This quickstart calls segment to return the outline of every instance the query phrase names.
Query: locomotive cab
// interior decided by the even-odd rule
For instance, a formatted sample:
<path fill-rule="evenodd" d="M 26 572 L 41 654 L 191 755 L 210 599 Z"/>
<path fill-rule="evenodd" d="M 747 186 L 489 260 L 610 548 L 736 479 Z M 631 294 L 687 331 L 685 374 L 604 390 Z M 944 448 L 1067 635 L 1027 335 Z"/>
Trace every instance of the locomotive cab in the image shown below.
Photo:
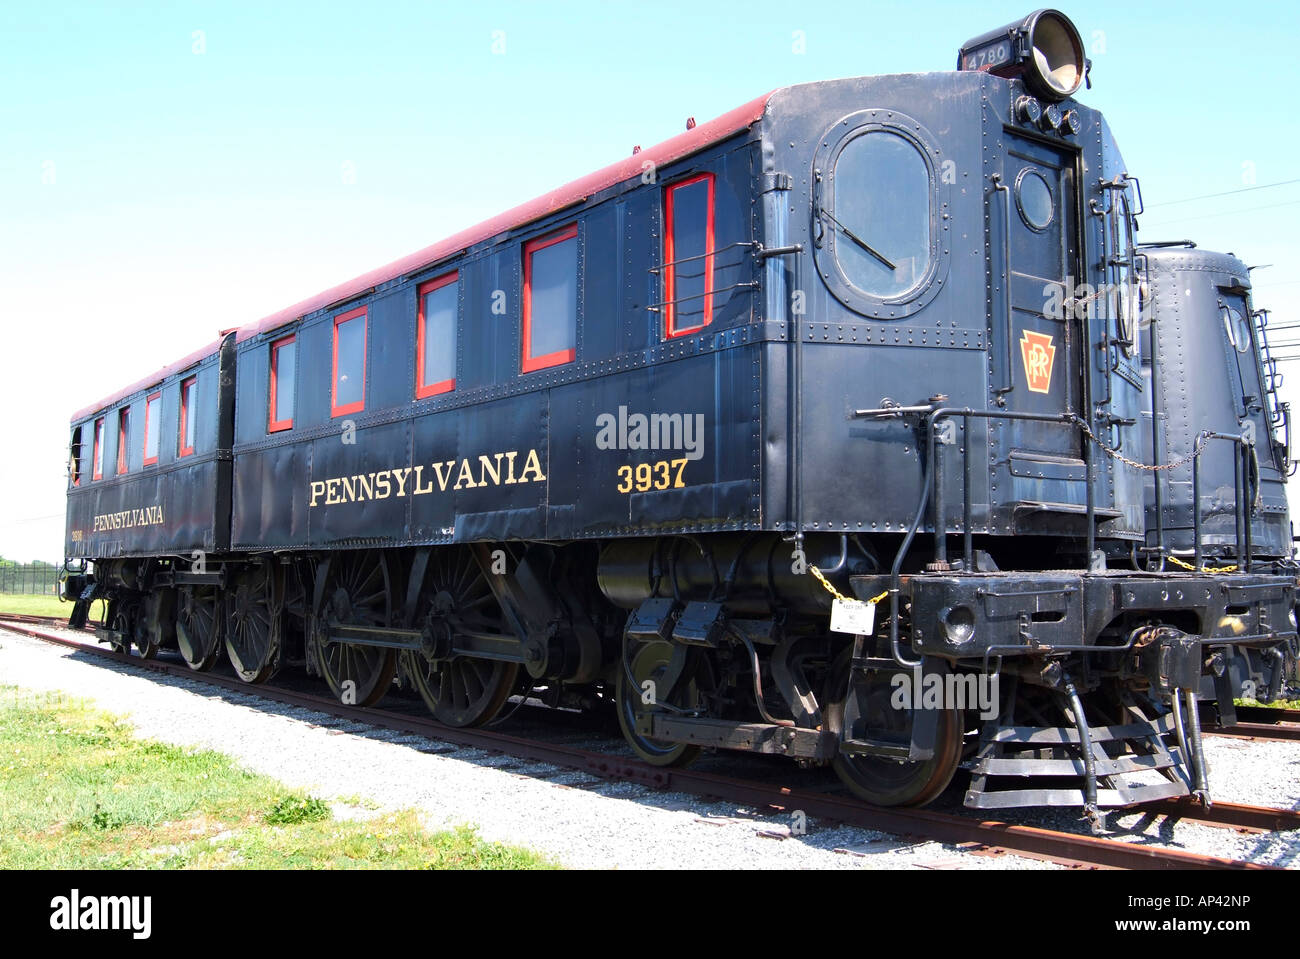
<path fill-rule="evenodd" d="M 1141 360 L 1141 253 L 1134 240 L 1142 195 L 1102 114 L 1075 99 L 1089 71 L 1079 34 L 1061 13 L 1043 10 L 964 45 L 954 74 L 865 78 L 777 91 L 772 139 L 781 146 L 807 143 L 806 232 L 793 222 L 781 240 L 806 241 L 806 259 L 790 271 L 768 262 L 768 282 L 805 290 L 810 275 L 821 283 L 794 347 L 793 375 L 805 422 L 815 415 L 818 431 L 789 430 L 798 486 L 789 516 L 797 543 L 804 529 L 857 531 L 847 504 L 871 519 L 882 570 L 849 577 L 856 601 L 876 609 L 869 634 L 854 631 L 836 766 L 851 787 L 872 801 L 924 801 L 933 795 L 939 766 L 955 770 L 952 728 L 965 733 L 970 806 L 1081 805 L 1100 820 L 1099 808 L 1207 790 L 1197 702 L 1208 697 L 1228 723 L 1240 673 L 1224 667 L 1244 647 L 1277 661 L 1296 634 L 1291 611 L 1296 583 L 1246 542 L 1240 570 L 1174 569 L 1172 544 L 1149 538 L 1150 475 L 1168 473 L 1174 439 L 1144 457 L 1151 399 Z M 1000 708 L 978 719 L 968 703 L 948 702 L 947 711 L 912 708 L 901 728 L 881 705 L 881 690 L 911 675 L 943 684 L 955 676 L 999 685 Z M 1244 475 L 1225 500 L 1259 523 L 1258 480 Z M 800 159 L 777 150 L 779 169 L 800 169 Z M 885 774 L 890 758 L 913 772 Z M 1235 448 L 1244 457 L 1255 447 L 1244 439 Z"/>

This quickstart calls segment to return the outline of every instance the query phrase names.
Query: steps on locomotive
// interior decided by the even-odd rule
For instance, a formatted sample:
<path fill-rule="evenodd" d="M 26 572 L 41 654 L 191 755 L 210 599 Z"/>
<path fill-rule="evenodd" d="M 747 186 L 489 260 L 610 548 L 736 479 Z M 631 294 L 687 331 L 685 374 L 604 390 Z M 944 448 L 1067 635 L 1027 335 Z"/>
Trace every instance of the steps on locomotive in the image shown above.
<path fill-rule="evenodd" d="M 1014 725 L 1001 718 L 984 722 L 974 758 L 967 765 L 972 775 L 964 805 L 974 808 L 989 809 L 1028 806 L 1088 806 L 1088 771 L 1081 742 L 1081 732 L 1072 708 L 1060 707 L 1067 725 Z M 1086 735 L 1090 746 L 1097 807 L 1115 807 L 1186 795 L 1193 789 L 1186 752 L 1180 744 L 1172 712 L 1159 712 L 1149 700 L 1143 705 L 1128 696 L 1119 723 L 1086 725 Z"/>

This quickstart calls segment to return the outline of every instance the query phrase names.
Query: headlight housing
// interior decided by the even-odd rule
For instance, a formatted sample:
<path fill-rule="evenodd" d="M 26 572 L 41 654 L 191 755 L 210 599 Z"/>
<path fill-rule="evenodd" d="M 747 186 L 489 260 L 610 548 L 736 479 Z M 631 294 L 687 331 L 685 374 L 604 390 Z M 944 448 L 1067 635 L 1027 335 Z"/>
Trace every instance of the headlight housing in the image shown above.
<path fill-rule="evenodd" d="M 1020 20 L 967 41 L 959 50 L 958 71 L 983 71 L 1005 78 L 1020 77 L 1037 97 L 1053 104 L 1073 96 L 1086 79 L 1089 65 L 1078 29 L 1064 14 L 1054 9 L 1040 9 Z"/>

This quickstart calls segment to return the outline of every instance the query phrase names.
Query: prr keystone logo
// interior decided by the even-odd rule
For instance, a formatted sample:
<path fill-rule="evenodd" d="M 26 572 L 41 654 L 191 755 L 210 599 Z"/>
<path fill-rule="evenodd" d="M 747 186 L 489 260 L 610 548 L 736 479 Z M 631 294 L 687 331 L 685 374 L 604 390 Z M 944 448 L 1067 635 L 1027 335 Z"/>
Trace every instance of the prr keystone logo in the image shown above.
<path fill-rule="evenodd" d="M 1045 394 L 1049 392 L 1055 351 L 1052 336 L 1025 329 L 1020 343 L 1029 391 Z"/>

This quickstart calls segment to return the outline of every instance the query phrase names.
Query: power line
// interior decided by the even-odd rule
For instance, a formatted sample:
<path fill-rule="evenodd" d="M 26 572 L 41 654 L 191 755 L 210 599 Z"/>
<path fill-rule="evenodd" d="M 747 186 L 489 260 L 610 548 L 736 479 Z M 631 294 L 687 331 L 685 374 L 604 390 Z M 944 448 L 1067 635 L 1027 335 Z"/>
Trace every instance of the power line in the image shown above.
<path fill-rule="evenodd" d="M 0 528 L 31 523 L 46 521 L 58 518 L 64 518 L 65 514 L 60 513 L 58 514 L 53 514 L 16 520 L 11 520 L 0 522 Z"/>
<path fill-rule="evenodd" d="M 1147 205 L 1147 208 L 1180 204 L 1205 199 L 1214 198 L 1299 183 L 1300 179 L 1292 179 L 1263 185 L 1251 186 L 1223 192 L 1184 198 Z"/>
<path fill-rule="evenodd" d="M 1225 211 L 1198 216 L 1181 218 L 1170 221 L 1161 221 L 1154 225 L 1162 228 L 1173 224 L 1189 222 L 1200 220 L 1267 210 L 1272 210 L 1282 207 L 1300 204 L 1300 200 L 1286 202 L 1237 210 Z M 1147 229 L 1151 228 L 1152 224 L 1147 224 Z"/>

